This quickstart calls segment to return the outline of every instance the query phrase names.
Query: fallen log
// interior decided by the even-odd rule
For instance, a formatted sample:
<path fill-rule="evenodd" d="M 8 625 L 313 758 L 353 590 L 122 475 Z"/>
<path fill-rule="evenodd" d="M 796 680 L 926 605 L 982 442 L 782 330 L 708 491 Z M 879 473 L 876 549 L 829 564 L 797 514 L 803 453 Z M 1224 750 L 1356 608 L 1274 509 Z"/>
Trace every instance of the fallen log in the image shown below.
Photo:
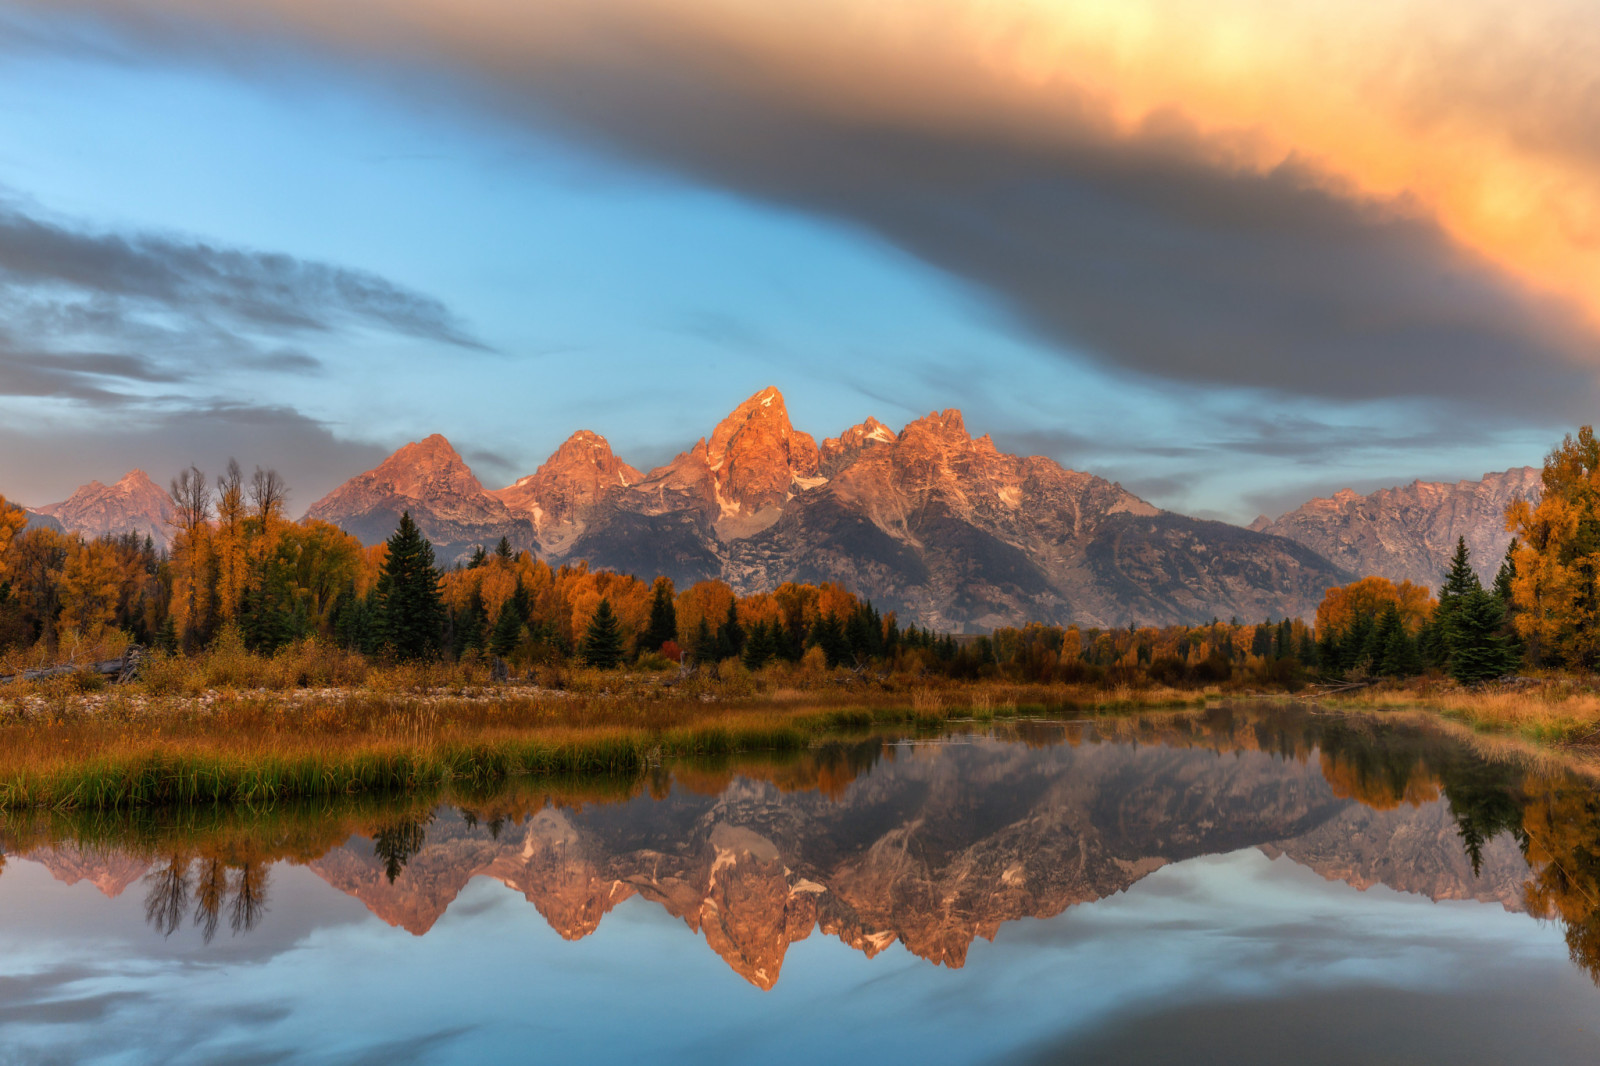
<path fill-rule="evenodd" d="M 144 649 L 138 645 L 131 645 L 121 658 L 87 663 L 70 663 L 31 669 L 8 675 L 0 675 L 0 684 L 20 681 L 24 682 L 41 680 L 87 672 L 109 677 L 119 683 L 130 681 L 137 676 L 138 668 L 143 659 Z"/>

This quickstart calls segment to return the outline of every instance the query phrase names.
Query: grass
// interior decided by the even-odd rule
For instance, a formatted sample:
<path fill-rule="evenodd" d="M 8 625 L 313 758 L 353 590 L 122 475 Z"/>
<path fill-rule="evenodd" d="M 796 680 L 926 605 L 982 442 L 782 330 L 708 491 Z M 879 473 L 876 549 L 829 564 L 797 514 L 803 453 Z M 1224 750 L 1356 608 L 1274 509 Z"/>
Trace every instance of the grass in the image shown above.
<path fill-rule="evenodd" d="M 1329 703 L 1365 710 L 1425 710 L 1465 724 L 1479 731 L 1507 734 L 1542 744 L 1600 747 L 1600 695 L 1590 679 L 1554 674 L 1536 678 L 1517 688 L 1491 686 L 1465 688 L 1443 679 L 1427 678 L 1382 685 L 1328 698 Z"/>
<path fill-rule="evenodd" d="M 953 721 L 991 721 L 1054 709 L 1181 707 L 1205 702 L 1208 692 L 950 681 L 774 666 L 755 673 L 739 669 L 681 679 L 674 673 L 545 669 L 528 682 L 496 686 L 474 665 L 380 667 L 310 643 L 268 660 L 226 647 L 195 659 L 158 658 L 135 685 L 104 686 L 74 675 L 0 688 L 0 809 L 97 810 L 192 804 L 253 804 L 362 793 L 422 792 L 460 783 L 495 783 L 511 779 L 641 774 L 664 758 L 803 749 L 830 738 L 866 730 L 933 731 Z"/>

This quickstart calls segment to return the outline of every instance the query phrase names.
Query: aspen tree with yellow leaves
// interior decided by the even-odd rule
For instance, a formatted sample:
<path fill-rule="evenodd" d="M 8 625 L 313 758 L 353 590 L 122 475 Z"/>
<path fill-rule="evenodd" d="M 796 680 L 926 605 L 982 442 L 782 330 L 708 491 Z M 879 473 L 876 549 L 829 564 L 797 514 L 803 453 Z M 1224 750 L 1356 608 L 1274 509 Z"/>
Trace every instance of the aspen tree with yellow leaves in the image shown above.
<path fill-rule="evenodd" d="M 1569 434 L 1546 458 L 1542 478 L 1542 495 L 1538 502 L 1516 501 L 1507 509 L 1507 526 L 1517 537 L 1511 588 L 1514 626 L 1534 661 L 1550 661 L 1587 669 L 1600 664 L 1600 445 L 1591 426 L 1583 426 L 1575 437 Z"/>

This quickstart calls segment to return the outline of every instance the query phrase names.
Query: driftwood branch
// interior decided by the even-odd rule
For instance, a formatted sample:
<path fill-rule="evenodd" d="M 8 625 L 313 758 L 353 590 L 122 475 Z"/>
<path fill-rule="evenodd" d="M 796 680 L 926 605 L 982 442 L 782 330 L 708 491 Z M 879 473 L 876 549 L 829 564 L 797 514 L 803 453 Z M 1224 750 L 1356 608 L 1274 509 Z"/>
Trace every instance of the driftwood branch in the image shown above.
<path fill-rule="evenodd" d="M 24 682 L 41 680 L 87 672 L 111 678 L 116 682 L 121 683 L 133 680 L 136 676 L 144 655 L 144 648 L 139 645 L 131 645 L 121 658 L 82 664 L 72 663 L 26 670 L 16 674 L 0 676 L 0 684 L 18 681 Z"/>

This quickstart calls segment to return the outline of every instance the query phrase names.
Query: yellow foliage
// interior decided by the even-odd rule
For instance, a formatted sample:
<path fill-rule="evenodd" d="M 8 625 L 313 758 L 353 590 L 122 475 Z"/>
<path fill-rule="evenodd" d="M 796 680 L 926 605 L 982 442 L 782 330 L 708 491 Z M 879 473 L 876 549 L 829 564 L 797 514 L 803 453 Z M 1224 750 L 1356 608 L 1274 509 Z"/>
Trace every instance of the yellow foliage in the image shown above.
<path fill-rule="evenodd" d="M 1316 628 L 1319 633 L 1344 633 L 1359 616 L 1378 617 L 1391 603 L 1396 607 L 1408 632 L 1413 635 L 1428 621 L 1437 605 L 1428 588 L 1403 581 L 1397 585 L 1386 578 L 1371 576 L 1347 585 L 1328 589 L 1316 612 Z"/>
<path fill-rule="evenodd" d="M 21 508 L 9 503 L 4 496 L 0 494 L 0 580 L 8 574 L 8 561 L 12 545 L 26 523 L 26 512 Z"/>
<path fill-rule="evenodd" d="M 1600 661 L 1600 445 L 1591 426 L 1583 426 L 1575 439 L 1571 434 L 1545 458 L 1542 495 L 1537 506 L 1517 500 L 1507 509 L 1507 527 L 1517 534 L 1519 545 L 1514 557 L 1517 573 L 1513 585 L 1514 623 L 1536 659 L 1552 655 L 1571 665 L 1592 666 Z"/>
<path fill-rule="evenodd" d="M 88 541 L 77 539 L 70 542 L 59 582 L 62 610 L 60 626 L 77 628 L 91 638 L 114 620 L 118 607 L 131 596 L 139 575 L 129 564 L 114 542 L 104 540 Z"/>

